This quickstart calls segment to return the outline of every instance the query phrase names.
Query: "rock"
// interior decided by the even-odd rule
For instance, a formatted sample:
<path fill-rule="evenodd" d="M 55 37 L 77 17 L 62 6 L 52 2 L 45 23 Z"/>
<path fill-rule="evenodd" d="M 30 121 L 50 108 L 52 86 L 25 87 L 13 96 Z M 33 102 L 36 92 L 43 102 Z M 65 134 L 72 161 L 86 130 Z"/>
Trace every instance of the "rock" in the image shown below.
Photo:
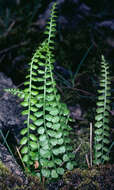
<path fill-rule="evenodd" d="M 21 183 L 22 183 L 26 184 L 27 182 L 27 180 L 22 170 L 19 165 L 18 165 L 16 161 L 13 157 L 8 151 L 6 147 L 0 143 L 0 159 L 2 162 L 6 167 L 7 169 L 8 167 L 9 171 L 13 176 L 17 177 L 20 182 Z"/>
<path fill-rule="evenodd" d="M 8 131 L 10 137 L 11 134 L 11 139 L 13 143 L 15 139 L 17 143 L 19 143 L 20 137 L 20 130 L 24 127 L 23 120 L 24 119 L 21 114 L 22 108 L 19 103 L 20 103 L 21 100 L 15 96 L 14 96 L 9 93 L 4 91 L 5 88 L 15 88 L 15 85 L 13 84 L 11 79 L 7 77 L 2 73 L 0 73 L 0 134 L 1 134 L 1 130 L 4 136 L 7 134 Z M 1 135 L 0 136 L 0 140 L 3 140 L 1 136 Z"/>

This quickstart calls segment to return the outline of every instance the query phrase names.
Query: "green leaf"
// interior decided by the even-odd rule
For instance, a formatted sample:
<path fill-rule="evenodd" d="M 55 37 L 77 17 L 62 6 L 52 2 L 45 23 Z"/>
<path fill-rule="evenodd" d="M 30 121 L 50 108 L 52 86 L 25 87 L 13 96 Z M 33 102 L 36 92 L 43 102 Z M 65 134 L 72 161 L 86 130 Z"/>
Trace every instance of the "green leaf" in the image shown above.
<path fill-rule="evenodd" d="M 69 158 L 67 154 L 64 154 L 63 157 L 63 161 L 65 162 L 69 161 Z"/>
<path fill-rule="evenodd" d="M 52 107 L 48 106 L 46 106 L 45 109 L 47 111 L 51 111 Z"/>
<path fill-rule="evenodd" d="M 101 135 L 103 133 L 103 129 L 98 129 L 96 130 L 95 131 L 96 136 L 97 135 Z"/>
<path fill-rule="evenodd" d="M 36 131 L 40 134 L 44 134 L 45 131 L 44 127 L 41 127 Z"/>
<path fill-rule="evenodd" d="M 109 144 L 110 142 L 108 139 L 104 138 L 103 141 L 105 144 Z"/>
<path fill-rule="evenodd" d="M 27 143 L 28 138 L 27 137 L 23 137 L 20 142 L 21 145 L 23 145 Z"/>
<path fill-rule="evenodd" d="M 51 137 L 56 137 L 56 132 L 55 132 L 52 130 L 47 130 L 47 134 Z"/>
<path fill-rule="evenodd" d="M 100 150 L 102 148 L 102 144 L 96 144 L 95 147 L 96 150 Z"/>
<path fill-rule="evenodd" d="M 67 136 L 69 135 L 69 132 L 68 131 L 64 131 L 64 134 L 62 135 Z"/>
<path fill-rule="evenodd" d="M 43 176 L 49 178 L 50 176 L 50 170 L 48 169 L 41 169 L 41 172 Z"/>
<path fill-rule="evenodd" d="M 68 144 L 72 141 L 68 138 L 65 138 L 65 143 L 69 143 Z"/>
<path fill-rule="evenodd" d="M 64 153 L 65 151 L 65 146 L 61 146 L 59 149 L 59 153 Z"/>
<path fill-rule="evenodd" d="M 103 137 L 101 136 L 95 136 L 95 141 L 97 142 L 101 141 Z"/>
<path fill-rule="evenodd" d="M 40 159 L 40 162 L 41 166 L 46 167 L 47 167 L 48 163 L 48 160 L 44 159 Z"/>
<path fill-rule="evenodd" d="M 50 139 L 50 142 L 52 146 L 55 146 L 57 143 L 57 139 L 53 138 L 55 139 Z"/>
<path fill-rule="evenodd" d="M 39 82 L 43 82 L 44 80 L 44 78 L 37 78 L 38 83 Z"/>
<path fill-rule="evenodd" d="M 69 110 L 66 108 L 63 112 L 64 117 L 65 116 L 69 115 Z"/>
<path fill-rule="evenodd" d="M 32 121 L 36 121 L 36 117 L 32 115 L 29 116 Z"/>
<path fill-rule="evenodd" d="M 44 74 L 46 72 L 44 70 L 40 70 L 39 68 L 38 73 L 40 74 Z"/>
<path fill-rule="evenodd" d="M 60 151 L 60 149 L 58 148 L 56 148 L 52 150 L 53 154 L 55 155 L 59 155 Z"/>
<path fill-rule="evenodd" d="M 53 88 L 49 88 L 45 90 L 49 93 L 53 92 L 54 89 Z"/>
<path fill-rule="evenodd" d="M 51 177 L 54 178 L 58 178 L 58 174 L 57 174 L 56 170 L 53 169 L 51 172 Z"/>
<path fill-rule="evenodd" d="M 102 101 L 98 102 L 97 101 L 97 106 L 104 106 L 104 102 L 100 102 Z"/>
<path fill-rule="evenodd" d="M 40 86 L 39 85 L 38 90 L 44 90 L 44 86 Z"/>
<path fill-rule="evenodd" d="M 43 144 L 42 142 L 42 147 L 45 151 L 46 150 L 50 149 L 48 142 L 47 144 Z"/>
<path fill-rule="evenodd" d="M 28 131 L 28 130 L 29 129 L 26 128 L 22 129 L 20 133 L 21 135 L 25 135 Z"/>
<path fill-rule="evenodd" d="M 35 116 L 39 118 L 39 117 L 43 116 L 43 111 L 38 111 L 40 112 L 36 111 L 38 112 L 34 113 Z"/>
<path fill-rule="evenodd" d="M 37 120 L 33 123 L 37 126 L 41 126 L 44 122 L 44 120 L 43 119 L 38 119 L 40 120 Z"/>
<path fill-rule="evenodd" d="M 54 167 L 55 165 L 53 161 L 48 161 L 47 167 L 48 166 L 50 168 Z"/>
<path fill-rule="evenodd" d="M 54 161 L 56 164 L 60 166 L 61 164 L 62 166 L 62 162 L 63 163 L 61 159 L 55 159 Z"/>
<path fill-rule="evenodd" d="M 74 159 L 75 158 L 75 154 L 74 153 L 70 153 L 68 154 L 69 158 Z"/>
<path fill-rule="evenodd" d="M 43 98 L 44 98 L 44 94 L 40 94 L 37 96 L 37 100 L 39 100 Z"/>
<path fill-rule="evenodd" d="M 37 141 L 37 137 L 33 134 L 30 134 L 29 136 L 31 140 L 36 141 Z"/>
<path fill-rule="evenodd" d="M 23 101 L 25 102 L 21 102 L 21 104 L 23 107 L 27 107 L 28 105 L 28 101 Z"/>
<path fill-rule="evenodd" d="M 99 95 L 98 100 L 104 100 L 105 97 L 104 96 L 100 96 Z"/>
<path fill-rule="evenodd" d="M 52 122 L 54 123 L 58 123 L 60 119 L 59 116 L 56 116 L 52 118 Z"/>
<path fill-rule="evenodd" d="M 38 94 L 38 91 L 33 91 L 32 89 L 31 94 L 35 96 Z"/>
<path fill-rule="evenodd" d="M 41 141 L 45 141 L 46 139 L 46 135 L 40 135 L 39 140 Z"/>
<path fill-rule="evenodd" d="M 98 113 L 103 113 L 104 112 L 104 108 L 97 108 L 96 111 Z"/>
<path fill-rule="evenodd" d="M 98 93 L 104 93 L 104 89 L 100 90 L 97 90 Z"/>
<path fill-rule="evenodd" d="M 32 124 L 29 124 L 29 128 L 32 130 L 35 130 L 36 128 L 36 126 Z"/>
<path fill-rule="evenodd" d="M 31 147 L 33 150 L 38 149 L 38 146 L 36 142 L 30 141 L 29 143 Z"/>
<path fill-rule="evenodd" d="M 66 149 L 68 151 L 72 151 L 73 150 L 72 146 L 68 146 L 67 144 Z"/>
<path fill-rule="evenodd" d="M 96 121 L 95 125 L 98 129 L 99 128 L 103 126 L 103 122 L 101 121 L 97 122 Z"/>
<path fill-rule="evenodd" d="M 55 123 L 57 124 L 53 124 L 53 128 L 54 130 L 58 130 L 60 127 L 60 123 Z"/>
<path fill-rule="evenodd" d="M 95 119 L 95 120 L 99 121 L 103 119 L 103 115 L 101 114 L 100 114 L 96 116 Z"/>
<path fill-rule="evenodd" d="M 101 157 L 102 153 L 103 152 L 96 152 L 95 155 L 96 159 L 97 158 Z"/>
<path fill-rule="evenodd" d="M 97 165 L 101 164 L 101 159 L 95 159 L 94 162 L 95 165 Z"/>
<path fill-rule="evenodd" d="M 22 159 L 24 163 L 25 162 L 28 162 L 29 161 L 29 157 L 26 153 L 26 155 L 24 155 Z"/>
<path fill-rule="evenodd" d="M 57 173 L 61 175 L 65 174 L 64 173 L 64 169 L 62 168 L 57 168 Z"/>
<path fill-rule="evenodd" d="M 52 81 L 47 81 L 46 83 L 47 87 L 48 85 L 52 85 Z"/>
<path fill-rule="evenodd" d="M 101 83 L 100 81 L 100 86 L 103 87 L 105 87 L 105 83 Z"/>
<path fill-rule="evenodd" d="M 35 104 L 36 107 L 39 108 L 43 107 L 43 103 L 44 102 Z"/>
<path fill-rule="evenodd" d="M 40 156 L 44 158 L 50 159 L 51 155 L 50 151 L 48 150 L 40 149 Z"/>
<path fill-rule="evenodd" d="M 38 109 L 34 107 L 30 107 L 30 109 L 32 112 L 36 112 Z"/>
<path fill-rule="evenodd" d="M 25 110 L 20 113 L 23 115 L 28 115 L 28 110 Z"/>
<path fill-rule="evenodd" d="M 51 115 L 47 114 L 45 117 L 46 120 L 48 121 L 52 121 L 52 117 L 53 118 Z"/>
<path fill-rule="evenodd" d="M 108 161 L 109 161 L 109 156 L 103 155 L 102 158 L 103 160 Z"/>
<path fill-rule="evenodd" d="M 62 134 L 62 131 L 59 131 L 54 134 L 56 134 L 55 137 L 57 138 L 61 138 Z"/>
<path fill-rule="evenodd" d="M 57 108 L 51 108 L 50 114 L 54 116 L 57 115 L 58 115 L 59 112 Z"/>
<path fill-rule="evenodd" d="M 110 136 L 109 132 L 105 131 L 104 130 L 103 135 L 109 137 Z"/>
<path fill-rule="evenodd" d="M 28 146 L 24 146 L 21 150 L 22 155 L 23 154 L 26 154 L 28 151 Z"/>
<path fill-rule="evenodd" d="M 111 128 L 107 125 L 105 124 L 104 123 L 103 128 L 109 131 L 110 129 Z"/>
<path fill-rule="evenodd" d="M 48 145 L 48 140 L 47 139 L 44 141 L 40 141 L 40 146 L 44 147 L 43 148 Z"/>
<path fill-rule="evenodd" d="M 30 81 L 26 81 L 25 83 L 24 81 L 24 85 L 29 85 L 30 83 Z"/>
<path fill-rule="evenodd" d="M 109 150 L 108 148 L 104 147 L 103 146 L 103 150 L 106 152 L 110 151 Z"/>
<path fill-rule="evenodd" d="M 51 122 L 47 122 L 46 125 L 48 128 L 52 128 L 52 123 Z"/>
<path fill-rule="evenodd" d="M 51 95 L 47 95 L 46 98 L 47 101 L 53 101 L 55 97 L 54 95 L 50 94 Z"/>
<path fill-rule="evenodd" d="M 36 70 L 38 67 L 38 66 L 33 64 L 32 67 L 32 68 Z M 37 60 L 37 59 L 36 58 L 36 60 Z"/>
<path fill-rule="evenodd" d="M 29 154 L 30 155 L 32 160 L 38 160 L 38 154 L 36 152 L 30 151 Z"/>
<path fill-rule="evenodd" d="M 57 140 L 57 144 L 62 145 L 64 142 L 63 138 L 61 138 Z"/>
<path fill-rule="evenodd" d="M 36 99 L 32 98 L 31 99 L 31 105 L 36 105 L 37 101 Z"/>
<path fill-rule="evenodd" d="M 73 164 L 70 162 L 69 161 L 66 165 L 66 167 L 68 170 L 72 170 L 73 168 Z"/>
<path fill-rule="evenodd" d="M 109 119 L 105 117 L 104 120 L 105 123 L 109 123 Z"/>

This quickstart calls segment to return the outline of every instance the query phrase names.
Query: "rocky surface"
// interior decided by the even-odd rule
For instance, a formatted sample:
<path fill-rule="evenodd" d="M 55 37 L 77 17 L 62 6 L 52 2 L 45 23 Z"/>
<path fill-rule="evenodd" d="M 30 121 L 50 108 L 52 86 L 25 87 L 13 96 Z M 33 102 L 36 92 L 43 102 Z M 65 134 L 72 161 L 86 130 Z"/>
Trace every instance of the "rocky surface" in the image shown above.
<path fill-rule="evenodd" d="M 10 144 L 19 144 L 20 136 L 20 131 L 23 126 L 23 119 L 21 115 L 21 111 L 22 109 L 19 103 L 20 100 L 16 97 L 7 92 L 4 91 L 5 88 L 15 88 L 15 86 L 12 82 L 10 78 L 6 77 L 3 73 L 0 73 L 0 143 L 0 160 L 8 167 L 12 174 L 18 176 L 22 181 L 24 177 L 24 175 L 21 169 L 12 155 L 10 154 L 4 141 L 4 137 L 6 140 L 6 141 L 10 141 Z"/>
<path fill-rule="evenodd" d="M 0 129 L 2 132 L 4 136 L 8 133 L 12 135 L 12 139 L 14 136 L 14 138 L 18 144 L 19 142 L 20 137 L 19 133 L 21 129 L 22 127 L 23 129 L 23 117 L 21 115 L 22 108 L 21 107 L 19 103 L 20 103 L 20 101 L 17 97 L 12 95 L 9 93 L 4 91 L 5 88 L 15 88 L 15 85 L 13 84 L 11 79 L 7 77 L 2 73 L 0 73 Z M 1 136 L 0 134 L 0 140 L 3 140 Z"/>
<path fill-rule="evenodd" d="M 23 183 L 26 184 L 27 182 L 27 180 L 22 170 L 16 161 L 13 157 L 8 151 L 6 147 L 0 143 L 0 159 L 2 162 L 6 167 L 7 169 L 8 167 L 9 171 L 11 174 L 12 175 L 16 177 L 17 177 L 17 179 L 21 182 L 19 183 Z"/>

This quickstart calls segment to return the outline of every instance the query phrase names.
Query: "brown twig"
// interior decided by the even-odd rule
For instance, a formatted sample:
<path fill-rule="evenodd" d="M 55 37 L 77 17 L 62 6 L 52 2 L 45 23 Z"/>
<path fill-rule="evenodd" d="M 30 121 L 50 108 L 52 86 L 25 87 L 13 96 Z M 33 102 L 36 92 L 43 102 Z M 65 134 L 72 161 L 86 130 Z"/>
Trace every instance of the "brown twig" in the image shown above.
<path fill-rule="evenodd" d="M 72 152 L 76 154 L 79 150 L 82 144 L 82 141 L 81 143 L 77 148 L 77 149 Z"/>
<path fill-rule="evenodd" d="M 22 163 L 24 168 L 26 168 L 26 167 L 23 161 L 22 162 L 22 157 L 18 148 L 17 147 L 16 145 L 16 149 L 20 159 Z"/>
<path fill-rule="evenodd" d="M 86 157 L 86 161 L 88 166 L 89 169 L 90 167 L 90 162 L 89 164 L 88 154 L 86 154 L 85 157 Z"/>

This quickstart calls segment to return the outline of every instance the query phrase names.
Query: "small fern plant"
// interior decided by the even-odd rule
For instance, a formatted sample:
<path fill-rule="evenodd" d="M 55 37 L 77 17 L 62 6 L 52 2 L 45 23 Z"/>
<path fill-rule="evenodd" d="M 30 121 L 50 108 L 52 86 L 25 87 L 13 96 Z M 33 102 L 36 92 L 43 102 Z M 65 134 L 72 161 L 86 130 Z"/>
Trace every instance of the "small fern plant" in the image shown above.
<path fill-rule="evenodd" d="M 95 134 L 94 141 L 95 142 L 94 149 L 94 164 L 100 165 L 98 164 L 103 164 L 104 162 L 109 160 L 109 155 L 108 146 L 110 142 L 109 139 L 110 134 L 109 131 L 110 131 L 109 122 L 110 101 L 111 91 L 110 93 L 111 88 L 110 85 L 111 85 L 109 69 L 109 65 L 104 58 L 104 56 L 102 56 L 101 68 L 100 83 L 100 88 L 98 91 L 98 97 L 96 113 L 95 121 L 96 119 L 95 127 L 94 136 Z"/>
<path fill-rule="evenodd" d="M 64 174 L 65 168 L 68 170 L 72 170 L 74 165 L 73 158 L 74 160 L 74 155 L 72 151 L 71 141 L 69 136 L 71 129 L 68 123 L 69 119 L 69 111 L 66 104 L 60 102 L 60 96 L 57 90 L 55 80 L 53 76 L 53 71 L 54 67 L 53 64 L 55 61 L 53 53 L 54 45 L 54 39 L 56 32 L 56 3 L 54 3 L 51 10 L 51 15 L 48 22 L 45 32 L 46 38 L 35 52 L 29 65 L 29 70 L 24 83 L 25 89 L 23 90 L 10 89 L 9 91 L 14 94 L 16 94 L 25 100 L 20 104 L 25 108 L 21 115 L 25 115 L 27 119 L 25 121 L 25 127 L 21 131 L 22 138 L 20 142 L 22 146 L 21 152 L 23 156 L 22 155 L 22 160 L 30 172 L 34 170 L 35 174 L 41 177 L 52 178 L 58 178 L 59 176 Z"/>

